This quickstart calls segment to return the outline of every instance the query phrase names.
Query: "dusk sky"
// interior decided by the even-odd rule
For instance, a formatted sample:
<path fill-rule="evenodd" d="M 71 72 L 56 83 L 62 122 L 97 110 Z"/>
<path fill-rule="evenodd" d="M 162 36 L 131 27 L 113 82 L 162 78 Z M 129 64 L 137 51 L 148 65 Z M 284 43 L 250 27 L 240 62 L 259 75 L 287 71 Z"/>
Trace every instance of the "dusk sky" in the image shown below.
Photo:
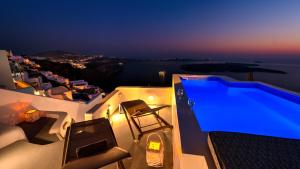
<path fill-rule="evenodd" d="M 130 1 L 122 0 L 118 1 L 112 0 L 103 1 L 97 0 L 64 1 L 60 0 L 42 1 L 21 1 L 9 0 L 1 3 L 0 18 L 1 23 L 0 30 L 0 49 L 11 49 L 16 52 L 23 53 L 34 53 L 49 50 L 64 50 L 73 52 L 92 53 L 103 53 L 108 55 L 129 56 L 148 54 L 150 55 L 171 54 L 223 53 L 288 53 L 300 53 L 300 0 L 294 0 L 218 0 L 173 1 L 161 0 L 148 0 Z"/>

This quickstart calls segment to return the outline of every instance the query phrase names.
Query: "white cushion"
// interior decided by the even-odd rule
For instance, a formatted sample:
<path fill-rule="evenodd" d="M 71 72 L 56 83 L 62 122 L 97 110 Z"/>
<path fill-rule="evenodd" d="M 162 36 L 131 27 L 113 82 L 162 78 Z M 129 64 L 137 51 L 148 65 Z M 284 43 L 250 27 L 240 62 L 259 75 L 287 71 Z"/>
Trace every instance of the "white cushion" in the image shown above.
<path fill-rule="evenodd" d="M 20 127 L 16 126 L 12 126 L 0 123 L 0 149 L 13 143 L 19 140 L 27 140 L 26 136 L 24 132 Z"/>

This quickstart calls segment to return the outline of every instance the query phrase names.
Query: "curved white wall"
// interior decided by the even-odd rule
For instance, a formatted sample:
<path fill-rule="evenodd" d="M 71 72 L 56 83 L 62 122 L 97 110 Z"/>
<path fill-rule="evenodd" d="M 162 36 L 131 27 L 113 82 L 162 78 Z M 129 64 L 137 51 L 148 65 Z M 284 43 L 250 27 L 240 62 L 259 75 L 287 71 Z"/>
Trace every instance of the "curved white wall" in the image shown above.
<path fill-rule="evenodd" d="M 84 121 L 85 119 L 85 113 L 94 106 L 101 101 L 102 97 L 101 95 L 94 99 L 88 103 L 82 103 L 76 102 L 57 99 L 52 98 L 48 97 L 39 96 L 23 93 L 9 90 L 1 89 L 0 90 L 0 113 L 8 113 L 10 112 L 6 112 L 1 108 L 8 104 L 19 102 L 25 102 L 29 103 L 36 108 L 40 110 L 51 111 L 61 111 L 66 112 L 76 121 Z M 1 123 L 1 118 L 0 121 Z"/>

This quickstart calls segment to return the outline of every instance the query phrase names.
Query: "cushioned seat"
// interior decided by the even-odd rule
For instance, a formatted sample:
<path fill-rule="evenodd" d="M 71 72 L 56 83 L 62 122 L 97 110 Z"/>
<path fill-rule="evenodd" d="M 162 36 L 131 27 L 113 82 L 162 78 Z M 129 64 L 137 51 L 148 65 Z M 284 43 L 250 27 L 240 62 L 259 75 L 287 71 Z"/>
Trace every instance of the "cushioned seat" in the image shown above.
<path fill-rule="evenodd" d="M 0 149 L 13 143 L 19 140 L 27 140 L 27 139 L 24 132 L 20 127 L 7 125 L 3 124 L 0 123 Z"/>
<path fill-rule="evenodd" d="M 20 140 L 13 143 L 1 149 L 0 150 L 0 168 L 3 169 L 60 169 L 61 167 L 63 152 L 63 145 L 64 147 L 63 141 L 60 141 L 53 143 L 45 145 L 32 144 L 24 140 Z"/>
<path fill-rule="evenodd" d="M 48 122 L 45 124 L 43 128 L 39 131 L 35 137 L 36 140 L 42 140 L 46 142 L 50 142 L 49 143 L 58 141 L 59 139 L 56 134 L 50 134 L 49 132 L 54 123 L 55 123 L 56 119 L 50 118 L 49 118 Z"/>
<path fill-rule="evenodd" d="M 60 139 L 55 135 L 57 134 L 49 134 L 49 131 L 53 124 L 55 123 L 56 119 L 54 118 L 45 117 L 41 117 L 40 119 L 34 122 L 22 122 L 17 125 L 23 129 L 25 133 L 27 138 L 28 138 L 29 142 L 39 144 L 46 144 L 57 141 Z"/>
<path fill-rule="evenodd" d="M 114 148 L 110 149 L 107 151 L 100 154 L 88 157 L 82 158 L 79 159 L 68 163 L 62 168 L 65 169 L 80 169 L 93 168 L 97 168 L 100 166 L 104 166 L 112 163 L 117 162 L 121 159 L 123 159 L 129 157 L 130 157 L 129 153 L 126 151 L 118 147 L 112 147 Z"/>

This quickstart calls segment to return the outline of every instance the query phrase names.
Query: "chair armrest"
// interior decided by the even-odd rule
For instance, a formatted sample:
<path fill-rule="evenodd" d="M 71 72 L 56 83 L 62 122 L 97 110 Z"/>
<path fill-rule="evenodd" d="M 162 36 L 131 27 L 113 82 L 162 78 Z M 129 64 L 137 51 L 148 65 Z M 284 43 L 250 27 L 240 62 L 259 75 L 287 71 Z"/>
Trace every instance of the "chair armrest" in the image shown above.
<path fill-rule="evenodd" d="M 139 110 L 132 114 L 132 116 L 145 114 L 146 113 L 150 113 L 158 111 L 164 108 L 170 107 L 170 105 L 167 105 L 158 107 L 149 109 L 142 110 L 144 109 Z"/>
<path fill-rule="evenodd" d="M 54 124 L 52 126 L 49 131 L 49 134 L 56 134 L 59 138 L 61 140 L 65 137 L 67 128 L 71 125 L 72 120 L 70 116 L 65 112 L 58 112 L 46 111 L 45 114 L 46 117 L 56 118 L 56 120 Z"/>
<path fill-rule="evenodd" d="M 103 167 L 107 165 L 112 163 L 117 162 L 128 157 L 130 157 L 130 155 L 127 151 L 122 149 L 118 147 L 113 147 L 107 151 L 96 155 L 78 159 L 79 160 L 74 160 L 65 164 L 63 167 L 63 169 L 93 169 Z"/>
<path fill-rule="evenodd" d="M 164 108 L 171 107 L 170 105 L 166 105 L 162 106 L 150 109 L 153 111 L 158 111 Z"/>

